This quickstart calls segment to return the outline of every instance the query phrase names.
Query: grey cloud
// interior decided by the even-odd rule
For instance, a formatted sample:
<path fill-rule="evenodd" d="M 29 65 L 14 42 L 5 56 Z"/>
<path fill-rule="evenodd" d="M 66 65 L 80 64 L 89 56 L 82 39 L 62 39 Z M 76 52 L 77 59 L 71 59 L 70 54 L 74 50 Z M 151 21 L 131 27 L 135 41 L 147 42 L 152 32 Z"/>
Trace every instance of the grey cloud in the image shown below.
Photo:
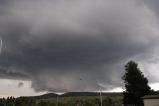
<path fill-rule="evenodd" d="M 150 10 L 146 3 L 140 3 L 135 0 L 122 0 L 116 1 L 108 0 L 104 1 L 100 0 L 96 1 L 86 0 L 71 0 L 67 2 L 62 0 L 48 1 L 50 0 L 20 0 L 22 1 L 14 0 L 8 0 L 8 2 L 3 2 L 0 6 L 0 34 L 3 40 L 3 50 L 0 59 L 0 68 L 1 66 L 0 74 L 1 78 L 6 78 L 30 80 L 32 81 L 32 87 L 37 91 L 47 90 L 56 92 L 73 91 L 79 91 L 86 90 L 84 91 L 97 90 L 102 83 L 104 89 L 108 89 L 112 87 L 122 86 L 121 78 L 123 71 L 124 64 L 130 59 L 134 59 L 134 57 L 142 55 L 143 56 L 151 53 L 155 48 L 159 33 L 155 32 L 158 28 L 155 22 L 157 18 L 154 13 Z"/>
<path fill-rule="evenodd" d="M 23 82 L 19 82 L 18 84 L 18 88 L 20 88 L 24 86 L 24 83 Z"/>

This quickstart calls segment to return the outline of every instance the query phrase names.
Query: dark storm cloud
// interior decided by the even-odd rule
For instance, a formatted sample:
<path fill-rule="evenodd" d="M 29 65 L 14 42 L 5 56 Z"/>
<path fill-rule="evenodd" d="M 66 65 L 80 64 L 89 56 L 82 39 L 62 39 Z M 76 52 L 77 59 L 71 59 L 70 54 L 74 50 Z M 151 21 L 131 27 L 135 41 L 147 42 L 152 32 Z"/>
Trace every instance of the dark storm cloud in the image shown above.
<path fill-rule="evenodd" d="M 158 15 L 159 11 L 158 12 L 159 6 L 158 8 L 159 1 L 158 0 L 154 0 L 148 1 L 150 0 L 146 0 L 143 2 L 147 3 L 147 4 L 150 8 L 154 10 L 154 13 L 155 11 Z"/>
<path fill-rule="evenodd" d="M 62 92 L 64 91 L 97 90 L 101 85 L 105 90 L 113 87 L 121 86 L 121 77 L 123 73 L 124 64 L 129 60 L 141 55 L 144 56 L 152 53 L 149 51 L 153 51 L 158 39 L 158 24 L 154 21 L 158 20 L 156 16 L 149 8 L 146 3 L 133 0 L 122 0 L 116 1 L 108 0 L 104 1 L 100 0 L 96 1 L 86 0 L 69 0 L 71 1 L 57 0 L 52 1 L 46 0 L 13 0 L 3 1 L 0 5 L 0 35 L 3 40 L 3 49 L 0 59 L 0 64 L 1 68 L 0 73 L 1 78 L 6 78 L 30 80 L 32 81 L 32 87 L 37 91 L 46 90 L 51 91 Z"/>

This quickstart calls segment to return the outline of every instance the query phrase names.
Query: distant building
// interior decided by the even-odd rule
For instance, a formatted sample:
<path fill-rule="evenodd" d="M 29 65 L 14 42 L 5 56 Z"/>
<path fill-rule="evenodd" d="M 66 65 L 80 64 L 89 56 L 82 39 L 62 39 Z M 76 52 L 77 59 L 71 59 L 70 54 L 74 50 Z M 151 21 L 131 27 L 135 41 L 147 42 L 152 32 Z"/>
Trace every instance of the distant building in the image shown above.
<path fill-rule="evenodd" d="M 144 106 L 159 106 L 159 95 L 148 95 L 143 97 L 144 101 Z"/>

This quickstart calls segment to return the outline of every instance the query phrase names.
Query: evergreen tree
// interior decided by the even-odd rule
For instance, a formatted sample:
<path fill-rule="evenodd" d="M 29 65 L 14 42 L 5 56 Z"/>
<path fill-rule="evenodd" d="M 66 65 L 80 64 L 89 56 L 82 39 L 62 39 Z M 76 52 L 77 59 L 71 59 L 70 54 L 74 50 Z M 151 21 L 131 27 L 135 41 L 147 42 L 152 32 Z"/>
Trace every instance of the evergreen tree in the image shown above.
<path fill-rule="evenodd" d="M 144 106 L 142 97 L 146 95 L 152 94 L 151 93 L 152 91 L 148 85 L 148 81 L 146 77 L 145 78 L 143 74 L 138 67 L 137 63 L 133 62 L 135 61 L 131 61 L 127 63 L 125 67 L 125 75 L 121 78 L 124 80 L 125 86 L 125 90 L 123 94 L 124 94 L 123 103 L 124 104 L 126 105 L 129 104 L 137 106 Z"/>

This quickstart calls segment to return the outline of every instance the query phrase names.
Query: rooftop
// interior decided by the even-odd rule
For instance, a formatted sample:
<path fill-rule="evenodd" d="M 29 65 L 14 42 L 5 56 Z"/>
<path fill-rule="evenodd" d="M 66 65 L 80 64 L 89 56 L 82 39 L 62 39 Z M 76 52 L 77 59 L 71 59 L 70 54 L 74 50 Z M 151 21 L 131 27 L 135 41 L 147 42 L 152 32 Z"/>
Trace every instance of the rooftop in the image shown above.
<path fill-rule="evenodd" d="M 144 99 L 159 99 L 159 95 L 147 95 L 142 98 Z"/>

